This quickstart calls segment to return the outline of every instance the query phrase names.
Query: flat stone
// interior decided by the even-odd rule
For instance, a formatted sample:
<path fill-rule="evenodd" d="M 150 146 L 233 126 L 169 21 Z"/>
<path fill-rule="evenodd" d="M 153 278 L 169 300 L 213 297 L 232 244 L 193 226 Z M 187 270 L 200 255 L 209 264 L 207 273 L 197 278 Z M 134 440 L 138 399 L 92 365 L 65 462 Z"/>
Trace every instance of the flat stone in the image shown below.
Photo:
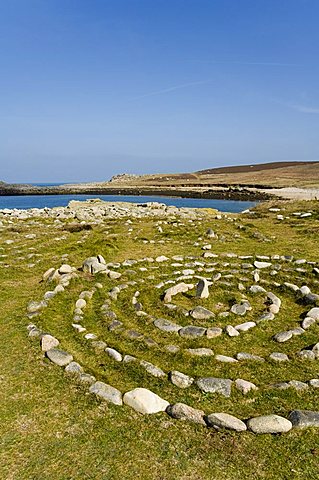
<path fill-rule="evenodd" d="M 197 356 L 211 356 L 213 355 L 213 351 L 209 348 L 190 348 L 186 350 L 189 354 Z"/>
<path fill-rule="evenodd" d="M 294 388 L 295 390 L 300 391 L 308 389 L 310 387 L 305 383 L 300 381 L 294 380 L 292 380 L 288 382 L 290 387 Z"/>
<path fill-rule="evenodd" d="M 233 304 L 231 308 L 231 313 L 242 316 L 246 314 L 247 310 L 246 306 L 243 304 Z"/>
<path fill-rule="evenodd" d="M 319 342 L 317 343 L 316 343 L 312 349 L 312 351 L 314 354 L 316 359 L 318 359 L 319 357 Z"/>
<path fill-rule="evenodd" d="M 65 366 L 72 362 L 74 357 L 70 354 L 64 351 L 56 349 L 51 349 L 46 352 L 46 356 L 54 363 L 60 366 Z"/>
<path fill-rule="evenodd" d="M 108 346 L 107 345 L 104 341 L 92 341 L 91 344 L 92 348 L 93 347 L 97 350 L 106 350 L 104 349 Z"/>
<path fill-rule="evenodd" d="M 180 388 L 187 388 L 193 384 L 194 380 L 195 379 L 178 371 L 172 371 L 168 374 L 170 379 L 173 384 Z"/>
<path fill-rule="evenodd" d="M 127 330 L 126 332 L 126 336 L 131 339 L 134 340 L 141 340 L 143 338 L 143 334 L 134 330 Z"/>
<path fill-rule="evenodd" d="M 77 309 L 81 309 L 85 308 L 85 307 L 87 304 L 86 300 L 80 298 L 76 301 L 75 306 Z"/>
<path fill-rule="evenodd" d="M 292 422 L 285 418 L 277 415 L 271 414 L 273 415 L 269 415 L 252 418 L 247 421 L 247 425 L 248 429 L 257 434 L 261 434 L 272 433 L 274 434 L 279 433 L 285 433 L 292 429 Z"/>
<path fill-rule="evenodd" d="M 174 354 L 180 351 L 180 347 L 175 345 L 168 345 L 164 346 L 164 349 L 169 353 Z"/>
<path fill-rule="evenodd" d="M 232 431 L 242 432 L 247 430 L 245 423 L 233 416 L 229 414 L 225 413 L 213 413 L 205 417 L 206 422 L 209 427 L 213 427 L 217 430 L 223 429 L 234 430 Z"/>
<path fill-rule="evenodd" d="M 233 326 L 229 325 L 228 324 L 225 328 L 225 332 L 230 336 L 228 337 L 235 337 L 240 335 L 240 334 Z"/>
<path fill-rule="evenodd" d="M 254 294 L 260 293 L 264 293 L 267 291 L 264 288 L 259 285 L 252 285 L 249 289 L 250 292 Z"/>
<path fill-rule="evenodd" d="M 41 350 L 45 352 L 58 346 L 60 342 L 56 338 L 49 334 L 46 334 L 41 337 Z"/>
<path fill-rule="evenodd" d="M 215 360 L 226 363 L 238 363 L 238 359 L 237 361 L 235 358 L 223 355 L 216 355 L 215 358 Z"/>
<path fill-rule="evenodd" d="M 295 410 L 290 413 L 289 418 L 294 428 L 299 428 L 301 429 L 311 427 L 319 427 L 319 412 L 317 411 L 301 410 Z"/>
<path fill-rule="evenodd" d="M 278 382 L 273 384 L 272 385 L 271 383 L 270 388 L 272 388 L 280 390 L 285 390 L 290 388 L 290 387 L 289 383 L 285 382 Z"/>
<path fill-rule="evenodd" d="M 108 329 L 109 331 L 113 331 L 121 329 L 123 327 L 123 323 L 120 321 L 115 319 L 109 324 Z"/>
<path fill-rule="evenodd" d="M 112 348 L 108 347 L 106 349 L 105 347 L 105 352 L 112 358 L 116 361 L 119 362 L 123 361 L 122 360 L 122 355 L 116 350 Z"/>
<path fill-rule="evenodd" d="M 165 372 L 151 363 L 144 360 L 140 361 L 140 366 L 144 367 L 147 372 L 155 377 L 162 377 L 166 376 Z"/>
<path fill-rule="evenodd" d="M 265 361 L 265 359 L 257 355 L 252 354 L 244 352 L 239 352 L 236 356 L 237 360 L 241 361 L 243 360 L 263 362 Z"/>
<path fill-rule="evenodd" d="M 123 397 L 123 401 L 124 403 L 140 413 L 145 414 L 151 414 L 164 411 L 169 406 L 169 402 L 163 399 L 156 394 L 149 390 L 144 388 L 137 388 L 125 393 Z"/>
<path fill-rule="evenodd" d="M 309 385 L 314 388 L 319 388 L 319 379 L 313 379 L 309 380 Z"/>
<path fill-rule="evenodd" d="M 52 278 L 53 275 L 55 271 L 55 268 L 52 267 L 50 268 L 44 273 L 42 279 L 44 280 L 42 281 L 47 281 Z"/>
<path fill-rule="evenodd" d="M 81 373 L 78 378 L 78 380 L 80 383 L 88 385 L 92 385 L 96 380 L 97 379 L 93 376 L 87 373 Z"/>
<path fill-rule="evenodd" d="M 188 326 L 181 328 L 178 332 L 180 336 L 187 338 L 194 338 L 203 336 L 206 332 L 206 328 L 195 326 Z"/>
<path fill-rule="evenodd" d="M 272 264 L 269 262 L 267 262 L 255 261 L 254 264 L 255 267 L 259 269 L 267 268 L 271 266 Z"/>
<path fill-rule="evenodd" d="M 267 300 L 271 303 L 277 305 L 279 307 L 281 306 L 281 302 L 280 298 L 276 296 L 276 295 L 271 292 L 267 292 Z"/>
<path fill-rule="evenodd" d="M 116 280 L 120 278 L 121 278 L 122 274 L 119 272 L 113 271 L 109 271 L 108 273 L 108 277 L 112 280 Z"/>
<path fill-rule="evenodd" d="M 245 332 L 252 328 L 256 326 L 256 323 L 252 321 L 248 322 L 246 322 L 238 325 L 234 327 L 237 331 L 241 332 Z"/>
<path fill-rule="evenodd" d="M 169 258 L 163 255 L 157 257 L 156 256 L 155 261 L 159 263 L 164 262 L 168 260 L 169 260 Z"/>
<path fill-rule="evenodd" d="M 72 271 L 73 271 L 71 266 L 67 264 L 63 264 L 59 269 L 59 273 L 61 274 L 65 274 L 72 273 Z"/>
<path fill-rule="evenodd" d="M 230 397 L 231 393 L 232 380 L 228 379 L 211 377 L 206 377 L 200 378 L 196 381 L 197 386 L 205 393 L 218 393 L 226 397 Z"/>
<path fill-rule="evenodd" d="M 71 374 L 79 374 L 83 372 L 83 367 L 79 364 L 77 362 L 71 361 L 65 368 L 65 372 Z"/>
<path fill-rule="evenodd" d="M 306 305 L 317 305 L 319 301 L 319 294 L 309 293 L 303 297 L 303 303 Z"/>
<path fill-rule="evenodd" d="M 215 316 L 214 313 L 204 307 L 198 306 L 196 307 L 190 311 L 190 316 L 195 319 L 203 320 L 212 318 Z"/>
<path fill-rule="evenodd" d="M 282 343 L 287 341 L 292 338 L 293 335 L 291 331 L 284 331 L 286 332 L 281 332 L 275 335 L 273 338 L 276 342 Z"/>
<path fill-rule="evenodd" d="M 270 312 L 263 312 L 265 313 L 261 314 L 256 322 L 259 323 L 263 321 L 270 321 L 274 319 L 275 318 L 274 313 Z"/>
<path fill-rule="evenodd" d="M 306 317 L 302 322 L 301 326 L 302 326 L 303 329 L 307 329 L 312 325 L 316 323 L 316 320 L 310 317 Z"/>
<path fill-rule="evenodd" d="M 222 333 L 222 328 L 216 327 L 211 327 L 206 330 L 206 335 L 208 339 L 214 338 L 220 336 Z"/>
<path fill-rule="evenodd" d="M 291 332 L 293 336 L 297 336 L 302 334 L 306 332 L 305 331 L 304 329 L 300 327 L 296 327 L 296 328 L 290 330 L 290 332 Z"/>
<path fill-rule="evenodd" d="M 236 379 L 235 382 L 235 386 L 241 393 L 246 394 L 252 390 L 257 390 L 258 388 L 254 383 L 241 379 Z"/>
<path fill-rule="evenodd" d="M 166 303 L 170 303 L 172 299 L 172 297 L 178 294 L 188 292 L 192 287 L 193 289 L 193 285 L 187 284 L 183 282 L 181 282 L 167 289 L 164 296 L 164 302 Z"/>
<path fill-rule="evenodd" d="M 40 330 L 36 327 L 34 327 L 30 329 L 29 332 L 28 336 L 31 338 L 36 338 L 40 336 L 41 336 L 41 330 Z"/>
<path fill-rule="evenodd" d="M 314 320 L 319 321 L 319 308 L 317 307 L 312 308 L 309 312 L 308 311 L 307 317 L 313 318 Z"/>
<path fill-rule="evenodd" d="M 308 360 L 312 361 L 315 360 L 316 357 L 314 352 L 310 350 L 302 350 L 297 353 L 297 357 L 298 357 L 303 360 Z"/>
<path fill-rule="evenodd" d="M 90 387 L 89 391 L 102 399 L 107 401 L 116 405 L 121 405 L 123 404 L 122 397 L 122 393 L 117 389 L 103 382 L 97 381 Z"/>
<path fill-rule="evenodd" d="M 289 361 L 289 359 L 287 355 L 283 353 L 278 352 L 274 352 L 270 354 L 269 358 L 274 361 L 277 362 L 284 362 Z"/>
<path fill-rule="evenodd" d="M 124 355 L 123 359 L 123 363 L 131 363 L 137 361 L 137 358 L 133 356 L 129 355 Z"/>
<path fill-rule="evenodd" d="M 193 423 L 201 424 L 202 425 L 206 425 L 204 418 L 205 413 L 201 410 L 195 409 L 185 404 L 181 403 L 176 403 L 167 407 L 166 412 L 173 418 L 185 421 L 189 421 Z"/>

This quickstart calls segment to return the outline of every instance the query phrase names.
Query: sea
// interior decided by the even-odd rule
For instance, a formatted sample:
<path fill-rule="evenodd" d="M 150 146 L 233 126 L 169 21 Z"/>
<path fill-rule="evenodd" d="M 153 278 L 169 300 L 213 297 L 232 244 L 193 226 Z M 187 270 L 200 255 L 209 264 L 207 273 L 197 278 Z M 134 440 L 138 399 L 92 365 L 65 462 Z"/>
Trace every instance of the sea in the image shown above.
<path fill-rule="evenodd" d="M 156 202 L 163 203 L 170 206 L 198 208 L 212 208 L 223 212 L 238 213 L 254 206 L 259 202 L 216 199 L 182 198 L 175 197 L 153 196 L 137 196 L 115 195 L 101 195 L 71 194 L 69 195 L 38 195 L 0 196 L 0 209 L 8 208 L 9 209 L 24 209 L 65 206 L 72 200 L 85 200 L 93 198 L 98 198 L 105 201 L 112 202 L 126 202 L 139 203 Z"/>

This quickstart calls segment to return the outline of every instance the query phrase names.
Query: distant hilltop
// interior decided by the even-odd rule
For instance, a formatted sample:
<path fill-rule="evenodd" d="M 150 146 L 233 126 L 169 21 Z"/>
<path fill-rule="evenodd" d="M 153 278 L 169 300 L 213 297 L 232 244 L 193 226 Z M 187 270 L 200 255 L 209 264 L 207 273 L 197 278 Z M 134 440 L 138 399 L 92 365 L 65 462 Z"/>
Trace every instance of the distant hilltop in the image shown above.
<path fill-rule="evenodd" d="M 109 182 L 111 183 L 114 182 L 125 182 L 134 180 L 139 177 L 141 177 L 141 175 L 133 174 L 123 173 L 121 174 L 113 175 Z"/>
<path fill-rule="evenodd" d="M 160 186 L 174 187 L 228 186 L 241 186 L 245 187 L 249 186 L 258 188 L 309 187 L 319 187 L 319 161 L 292 161 L 282 162 L 283 161 L 258 164 L 252 164 L 232 166 L 218 167 L 197 171 L 190 173 L 183 173 L 147 174 L 143 175 L 125 174 L 112 176 L 111 183 L 132 186 Z"/>

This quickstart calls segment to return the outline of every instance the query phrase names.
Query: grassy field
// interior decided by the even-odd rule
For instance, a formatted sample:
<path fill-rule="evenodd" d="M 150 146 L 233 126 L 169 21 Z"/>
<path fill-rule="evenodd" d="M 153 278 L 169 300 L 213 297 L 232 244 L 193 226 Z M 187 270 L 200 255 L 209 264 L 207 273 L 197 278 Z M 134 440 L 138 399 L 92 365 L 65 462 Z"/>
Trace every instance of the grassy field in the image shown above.
<path fill-rule="evenodd" d="M 241 255 L 291 255 L 297 259 L 319 262 L 319 202 L 296 203 L 280 202 L 281 213 L 287 218 L 280 220 L 269 209 L 274 203 L 259 205 L 253 215 L 232 215 L 216 220 L 214 213 L 207 211 L 206 219 L 193 221 L 168 219 L 159 233 L 156 219 L 132 219 L 130 226 L 122 220 L 108 220 L 90 230 L 71 233 L 63 229 L 65 224 L 43 219 L 5 222 L 1 230 L 0 257 L 1 298 L 0 399 L 0 478 L 14 480 L 129 479 L 184 480 L 215 479 L 229 480 L 246 479 L 319 479 L 319 450 L 318 429 L 292 430 L 285 435 L 221 432 L 201 426 L 172 419 L 164 413 L 143 416 L 126 406 L 119 407 L 99 400 L 57 366 L 44 357 L 37 339 L 28 338 L 26 308 L 30 300 L 39 300 L 53 287 L 40 281 L 45 270 L 66 263 L 79 268 L 86 257 L 101 253 L 108 263 L 148 257 L 181 255 L 202 261 L 202 244 L 212 243 L 212 251 L 220 256 L 215 259 L 205 259 L 207 263 L 216 261 L 215 272 L 235 276 L 222 279 L 230 284 L 215 283 L 207 300 L 195 300 L 192 294 L 180 295 L 172 300 L 181 308 L 179 312 L 167 310 L 160 298 L 166 287 L 155 289 L 157 283 L 176 277 L 175 271 L 185 269 L 194 259 L 184 260 L 184 267 L 173 267 L 169 261 L 153 269 L 154 263 L 141 262 L 128 268 L 120 267 L 122 279 L 113 281 L 102 275 L 91 276 L 80 272 L 67 289 L 50 301 L 48 307 L 34 320 L 38 327 L 58 338 L 61 344 L 88 373 L 124 392 L 138 386 L 148 388 L 170 402 L 182 402 L 209 413 L 228 412 L 242 419 L 272 413 L 287 417 L 292 409 L 319 410 L 319 391 L 311 388 L 304 391 L 271 389 L 269 385 L 277 381 L 308 380 L 319 377 L 318 360 L 311 362 L 302 361 L 295 356 L 298 351 L 318 341 L 319 325 L 312 326 L 304 333 L 283 344 L 274 342 L 271 337 L 280 331 L 299 326 L 301 318 L 308 308 L 298 303 L 292 293 L 279 287 L 270 289 L 282 299 L 283 306 L 274 321 L 261 324 L 236 338 L 229 338 L 224 334 L 218 338 L 189 340 L 156 329 L 149 318 L 137 316 L 131 301 L 135 291 L 139 289 L 144 311 L 158 318 L 164 317 L 182 325 L 225 326 L 255 319 L 263 310 L 264 295 L 245 292 L 254 309 L 243 317 L 216 318 L 211 321 L 196 321 L 184 316 L 182 310 L 201 305 L 217 313 L 242 298 L 237 286 L 240 277 L 249 277 L 248 285 L 252 284 L 252 273 L 240 270 L 238 265 L 245 261 L 221 256 L 226 252 Z M 212 376 L 235 379 L 242 378 L 257 383 L 259 390 L 244 395 L 234 389 L 231 398 L 202 393 L 195 385 L 182 391 L 166 379 L 154 378 L 136 363 L 126 364 L 116 362 L 94 347 L 71 327 L 74 305 L 81 291 L 92 289 L 98 280 L 104 287 L 96 291 L 85 310 L 83 326 L 120 352 L 151 362 L 165 371 L 177 370 L 195 377 Z M 299 265 L 304 271 L 296 271 L 293 262 L 285 262 L 274 279 L 266 272 L 261 273 L 262 280 L 306 284 L 317 294 L 319 282 L 309 265 Z M 217 354 L 232 356 L 241 351 L 263 356 L 266 362 L 219 363 L 212 357 L 192 357 L 185 349 L 208 346 Z M 108 299 L 111 287 L 131 280 L 139 282 L 120 292 L 119 299 L 110 305 L 124 325 L 124 331 L 108 331 L 109 322 L 101 312 L 101 305 Z M 282 364 L 273 363 L 267 357 L 275 351 L 289 354 L 290 361 Z M 140 332 L 145 336 L 140 340 L 128 338 L 127 329 Z M 169 354 L 165 348 L 173 343 L 181 348 L 177 354 Z M 291 215 L 295 211 L 312 212 L 312 217 L 302 218 Z M 218 235 L 217 239 L 207 239 L 205 232 L 211 227 Z M 147 343 L 147 337 L 155 341 L 153 347 Z M 36 238 L 25 238 L 32 232 Z M 67 253 L 67 261 L 60 258 Z"/>

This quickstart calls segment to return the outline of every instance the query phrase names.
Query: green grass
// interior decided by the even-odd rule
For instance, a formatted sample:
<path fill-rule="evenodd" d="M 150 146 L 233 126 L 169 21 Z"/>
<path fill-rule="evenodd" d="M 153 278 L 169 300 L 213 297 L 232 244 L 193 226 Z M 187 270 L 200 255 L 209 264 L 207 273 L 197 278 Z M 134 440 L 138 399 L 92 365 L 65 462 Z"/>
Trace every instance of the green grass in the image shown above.
<path fill-rule="evenodd" d="M 319 208 L 316 202 L 299 203 L 279 202 L 288 220 L 280 221 L 268 209 L 274 202 L 258 206 L 254 215 L 229 215 L 231 219 L 215 220 L 213 214 L 192 223 L 182 219 L 163 224 L 163 233 L 157 232 L 156 219 L 136 220 L 129 226 L 123 221 L 109 220 L 90 231 L 70 233 L 51 220 L 15 221 L 2 229 L 0 247 L 0 264 L 1 287 L 0 410 L 0 477 L 6 479 L 102 479 L 218 479 L 233 480 L 246 478 L 271 479 L 298 479 L 319 478 L 319 448 L 318 433 L 315 429 L 293 430 L 284 435 L 255 435 L 249 432 L 242 433 L 222 432 L 171 419 L 164 413 L 144 417 L 126 406 L 118 407 L 99 400 L 43 357 L 38 339 L 28 339 L 26 309 L 29 300 L 39 300 L 51 286 L 40 282 L 43 272 L 51 266 L 59 268 L 62 254 L 70 255 L 66 263 L 79 267 L 86 257 L 101 253 L 109 263 L 160 255 L 202 256 L 202 249 L 195 242 L 212 244 L 212 253 L 232 252 L 241 255 L 290 255 L 319 262 L 318 228 Z M 209 413 L 223 410 L 244 419 L 262 414 L 275 413 L 285 416 L 294 408 L 318 410 L 318 394 L 314 388 L 300 393 L 292 389 L 281 391 L 268 388 L 271 382 L 319 378 L 317 362 L 303 362 L 295 358 L 295 353 L 318 340 L 319 325 L 312 326 L 302 335 L 280 345 L 271 337 L 280 331 L 298 326 L 302 315 L 308 308 L 297 304 L 293 294 L 280 288 L 270 287 L 282 300 L 282 309 L 273 322 L 266 322 L 232 340 L 224 334 L 219 338 L 188 340 L 159 330 L 145 317 L 137 317 L 130 302 L 137 289 L 145 311 L 183 325 L 224 326 L 254 319 L 264 308 L 262 294 L 246 294 L 254 309 L 243 317 L 216 318 L 211 321 L 196 321 L 164 306 L 160 298 L 165 289 L 152 288 L 161 280 L 174 278 L 174 271 L 186 268 L 161 264 L 159 269 L 152 269 L 153 264 L 145 262 L 129 267 L 137 274 L 128 276 L 125 268 L 120 268 L 122 279 L 113 282 L 101 275 L 94 278 L 80 273 L 65 292 L 58 294 L 35 322 L 41 329 L 55 335 L 87 372 L 125 392 L 138 386 L 147 387 L 172 403 L 180 401 Z M 175 369 L 194 376 L 211 376 L 250 380 L 260 386 L 259 390 L 245 396 L 234 390 L 230 399 L 214 395 L 204 394 L 194 385 L 185 390 L 178 389 L 166 379 L 155 379 L 137 364 L 116 363 L 103 352 L 99 352 L 71 327 L 74 304 L 81 290 L 92 289 L 97 280 L 103 282 L 103 289 L 96 292 L 85 310 L 83 325 L 121 353 L 150 361 L 167 372 Z M 107 327 L 110 322 L 102 315 L 100 308 L 113 286 L 134 279 L 146 281 L 122 291 L 111 307 L 127 329 L 134 329 L 153 339 L 157 344 L 151 348 L 142 340 L 131 340 L 122 332 L 110 332 Z M 172 301 L 185 309 L 201 304 L 218 314 L 217 303 L 222 302 L 229 309 L 229 302 L 240 299 L 236 275 L 228 288 L 218 284 L 212 286 L 210 298 L 202 301 L 192 298 L 193 293 L 175 297 Z M 218 362 L 213 358 L 190 357 L 185 348 L 210 347 L 216 353 L 232 356 L 241 351 L 264 356 L 266 363 L 242 362 L 230 365 Z M 292 264 L 287 262 L 275 278 L 280 284 L 286 281 L 309 285 L 314 293 L 318 293 L 318 281 L 307 265 L 305 274 L 293 272 Z M 223 263 L 237 264 L 245 261 L 221 256 L 216 259 L 206 259 L 207 263 L 219 262 L 215 270 L 227 273 L 237 266 L 223 267 Z M 274 350 L 286 353 L 292 358 L 288 363 L 276 364 L 267 359 Z M 312 211 L 313 217 L 302 219 L 290 215 L 294 211 Z M 164 348 L 171 343 L 182 347 L 177 354 L 168 354 Z M 207 240 L 205 233 L 210 226 L 220 238 Z M 248 277 L 251 285 L 252 274 L 248 271 L 238 275 Z M 36 233 L 36 239 L 25 239 L 27 233 Z M 147 266 L 148 272 L 139 272 L 139 266 Z M 262 278 L 271 281 L 272 277 L 263 272 Z M 14 244 L 3 243 L 13 238 Z M 147 239 L 156 243 L 142 243 Z"/>

